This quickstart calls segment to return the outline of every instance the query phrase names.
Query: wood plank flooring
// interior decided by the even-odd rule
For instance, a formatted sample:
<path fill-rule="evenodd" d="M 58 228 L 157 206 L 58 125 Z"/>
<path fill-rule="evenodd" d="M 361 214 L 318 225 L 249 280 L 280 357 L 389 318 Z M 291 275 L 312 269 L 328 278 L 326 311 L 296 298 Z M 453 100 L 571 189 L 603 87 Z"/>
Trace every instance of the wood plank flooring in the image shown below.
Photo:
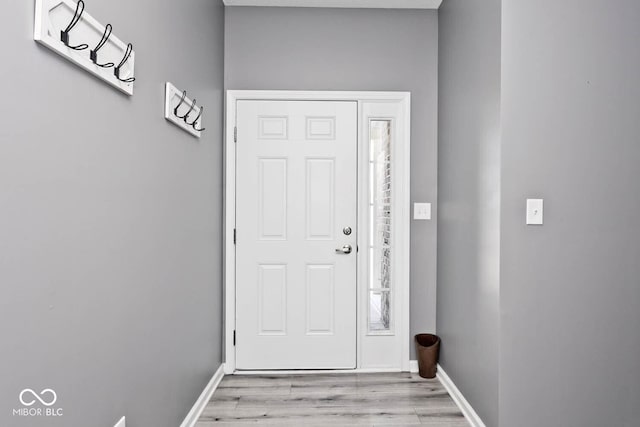
<path fill-rule="evenodd" d="M 461 412 L 438 380 L 426 380 L 416 374 L 404 373 L 358 374 L 328 374 L 277 375 L 239 375 L 225 376 L 198 421 L 195 427 L 237 427 L 262 425 L 279 426 L 302 426 L 306 427 L 321 426 L 341 427 L 348 426 L 406 426 L 425 425 L 433 427 L 470 427 Z"/>

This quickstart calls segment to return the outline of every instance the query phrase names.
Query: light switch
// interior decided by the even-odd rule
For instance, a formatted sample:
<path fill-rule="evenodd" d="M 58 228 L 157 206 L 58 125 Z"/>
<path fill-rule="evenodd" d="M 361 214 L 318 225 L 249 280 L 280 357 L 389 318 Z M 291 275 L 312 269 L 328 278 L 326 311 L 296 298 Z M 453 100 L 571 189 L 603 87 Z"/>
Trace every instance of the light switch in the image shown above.
<path fill-rule="evenodd" d="M 543 199 L 527 199 L 526 204 L 526 225 L 543 225 Z"/>
<path fill-rule="evenodd" d="M 414 203 L 414 219 L 417 220 L 430 220 L 431 218 L 431 203 Z"/>

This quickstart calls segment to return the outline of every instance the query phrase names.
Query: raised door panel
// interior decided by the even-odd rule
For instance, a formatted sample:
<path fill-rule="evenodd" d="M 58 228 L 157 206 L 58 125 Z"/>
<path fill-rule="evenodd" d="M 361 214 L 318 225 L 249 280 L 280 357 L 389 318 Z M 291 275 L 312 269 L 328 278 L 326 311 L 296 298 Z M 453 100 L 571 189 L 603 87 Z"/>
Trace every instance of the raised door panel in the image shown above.
<path fill-rule="evenodd" d="M 287 270 L 286 265 L 260 265 L 258 276 L 258 288 L 257 292 L 259 296 L 258 305 L 258 317 L 259 321 L 258 330 L 260 335 L 285 335 L 287 327 L 286 315 L 287 295 Z"/>
<path fill-rule="evenodd" d="M 287 227 L 287 159 L 279 158 L 261 158 L 258 165 L 259 173 L 258 215 L 258 219 L 260 226 L 260 239 L 265 240 L 285 240 Z"/>
<path fill-rule="evenodd" d="M 313 240 L 318 239 L 328 240 L 334 238 L 335 208 L 335 160 L 331 158 L 320 159 L 316 158 L 308 158 L 306 161 L 306 210 L 307 239 Z"/>
<path fill-rule="evenodd" d="M 332 335 L 334 331 L 335 320 L 334 316 L 335 308 L 335 272 L 334 265 L 307 265 L 306 278 L 306 292 L 307 296 L 306 307 L 306 333 L 310 335 Z"/>

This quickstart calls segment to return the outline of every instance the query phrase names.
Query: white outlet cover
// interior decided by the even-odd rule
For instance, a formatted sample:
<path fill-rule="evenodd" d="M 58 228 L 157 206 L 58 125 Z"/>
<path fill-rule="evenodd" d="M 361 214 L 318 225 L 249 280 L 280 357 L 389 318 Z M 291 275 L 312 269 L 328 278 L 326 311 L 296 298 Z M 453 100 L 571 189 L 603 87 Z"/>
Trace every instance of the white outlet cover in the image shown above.
<path fill-rule="evenodd" d="M 431 218 L 431 203 L 414 203 L 414 219 L 417 220 L 430 220 Z"/>
<path fill-rule="evenodd" d="M 527 199 L 526 204 L 526 225 L 543 225 L 543 199 Z"/>

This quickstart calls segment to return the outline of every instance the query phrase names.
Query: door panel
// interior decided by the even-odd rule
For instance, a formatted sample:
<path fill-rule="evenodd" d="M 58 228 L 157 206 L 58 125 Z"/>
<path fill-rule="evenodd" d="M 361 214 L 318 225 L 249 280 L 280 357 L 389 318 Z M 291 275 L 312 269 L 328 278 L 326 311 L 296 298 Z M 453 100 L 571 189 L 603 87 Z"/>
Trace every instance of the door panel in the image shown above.
<path fill-rule="evenodd" d="M 258 288 L 258 333 L 261 335 L 286 335 L 286 325 L 287 321 L 286 316 L 287 272 L 287 265 L 259 265 Z"/>
<path fill-rule="evenodd" d="M 242 100 L 237 102 L 237 112 L 236 267 L 236 365 L 238 369 L 307 369 L 356 368 L 356 313 L 357 103 L 326 101 L 256 101 Z M 349 226 L 355 231 L 347 236 L 341 230 Z M 349 244 L 353 251 L 335 251 Z"/>
<path fill-rule="evenodd" d="M 260 158 L 258 167 L 259 171 L 258 182 L 259 193 L 258 218 L 260 225 L 260 229 L 259 236 L 261 240 L 286 240 L 287 218 L 287 158 L 276 159 L 272 158 Z"/>
<path fill-rule="evenodd" d="M 306 210 L 307 240 L 333 240 L 334 236 L 334 196 L 335 186 L 334 167 L 335 159 L 312 159 L 306 158 Z"/>
<path fill-rule="evenodd" d="M 306 278 L 306 312 L 307 326 L 306 333 L 309 335 L 317 334 L 332 335 L 334 332 L 334 296 L 335 278 L 333 265 L 307 265 Z"/>

